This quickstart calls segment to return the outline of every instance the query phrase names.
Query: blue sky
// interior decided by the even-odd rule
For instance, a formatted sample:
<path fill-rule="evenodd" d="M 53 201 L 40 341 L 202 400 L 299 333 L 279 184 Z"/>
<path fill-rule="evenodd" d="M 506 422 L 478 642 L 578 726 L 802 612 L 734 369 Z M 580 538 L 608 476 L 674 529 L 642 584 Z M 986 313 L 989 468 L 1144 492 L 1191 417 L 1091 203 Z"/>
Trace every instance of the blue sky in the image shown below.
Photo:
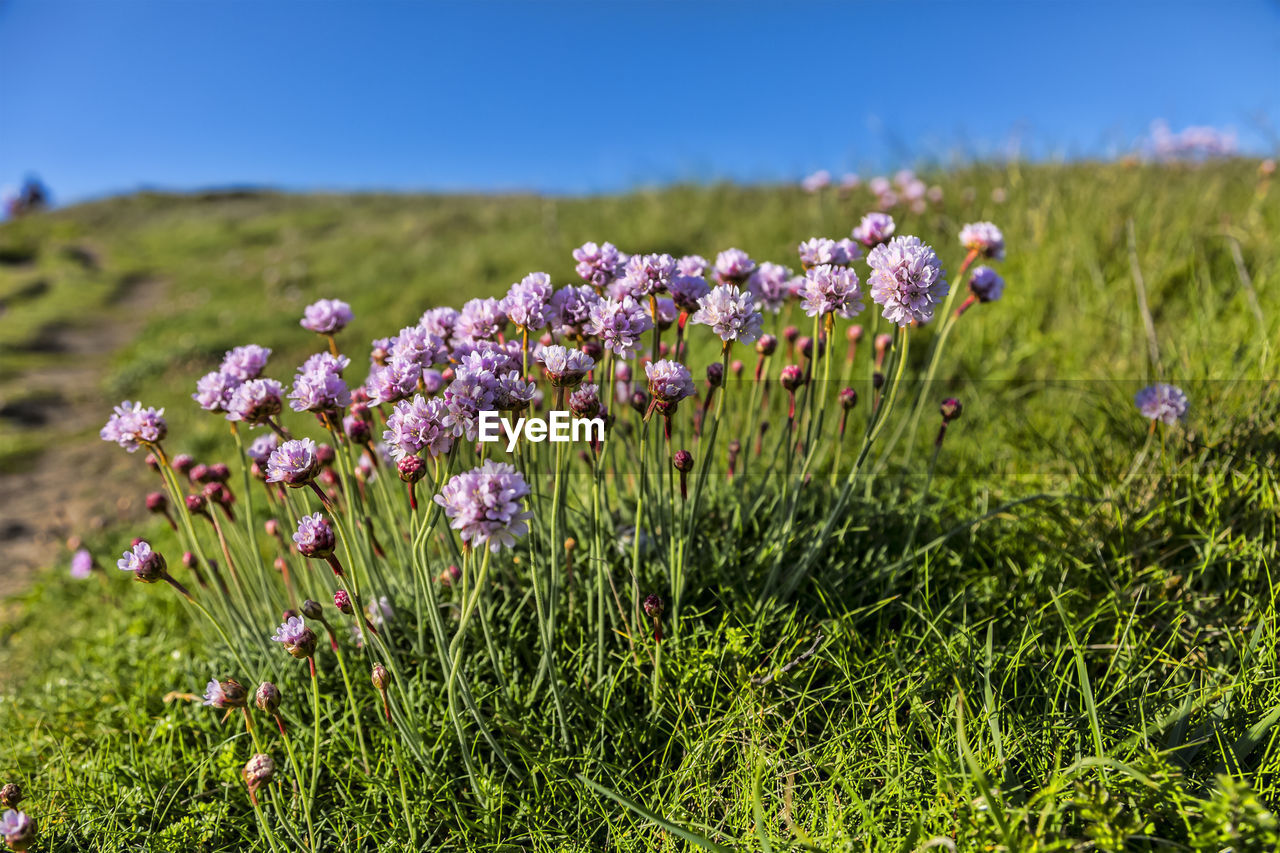
<path fill-rule="evenodd" d="M 168 0 L 0 0 L 0 185 L 15 184 L 29 171 L 41 174 L 61 202 L 149 186 L 180 188 L 246 183 L 301 189 L 386 189 L 598 191 L 690 179 L 789 180 L 819 168 L 868 172 L 955 152 L 989 154 L 1006 150 L 1012 139 L 1033 156 L 1108 154 L 1131 147 L 1161 117 L 1176 129 L 1193 123 L 1235 127 L 1245 149 L 1275 151 L 1280 110 L 1280 4 L 1263 0 L 1173 2 L 697 3 L 304 2 Z"/>

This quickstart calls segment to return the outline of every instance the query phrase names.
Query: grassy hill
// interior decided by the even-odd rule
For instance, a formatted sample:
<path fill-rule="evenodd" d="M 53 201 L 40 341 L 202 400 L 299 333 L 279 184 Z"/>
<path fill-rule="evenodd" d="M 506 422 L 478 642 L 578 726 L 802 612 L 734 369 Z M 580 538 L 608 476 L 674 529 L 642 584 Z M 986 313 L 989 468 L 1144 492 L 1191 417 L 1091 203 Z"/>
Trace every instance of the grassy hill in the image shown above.
<path fill-rule="evenodd" d="M 504 727 L 537 758 L 541 772 L 522 783 L 505 781 L 487 808 L 468 801 L 456 758 L 408 770 L 422 837 L 441 849 L 683 849 L 682 838 L 573 775 L 580 772 L 668 820 L 729 845 L 911 850 L 940 835 L 967 849 L 1155 849 L 1157 837 L 1197 849 L 1272 849 L 1280 798 L 1274 594 L 1280 394 L 1274 379 L 1280 320 L 1280 195 L 1249 161 L 1190 168 L 1108 165 L 981 167 L 931 176 L 945 200 L 924 214 L 901 213 L 897 232 L 922 236 L 953 269 L 963 255 L 954 238 L 963 222 L 991 219 L 1006 233 L 1005 298 L 973 309 L 957 328 L 935 394 L 964 400 L 925 511 L 925 536 L 949 536 L 924 571 L 881 570 L 874 555 L 845 554 L 785 612 L 758 622 L 724 563 L 707 569 L 688 652 L 674 663 L 672 708 L 654 718 L 631 719 L 626 705 L 596 710 L 593 740 L 616 741 L 603 752 L 561 756 L 541 744 L 544 708 L 507 708 Z M 368 342 L 414 322 L 425 308 L 503 292 L 529 270 L 546 270 L 558 284 L 574 280 L 571 250 L 587 240 L 610 240 L 626 250 L 708 255 L 730 246 L 795 267 L 795 244 L 812 235 L 843 237 L 869 207 L 868 196 L 721 185 L 588 198 L 282 195 L 273 193 L 143 194 L 88 204 L 0 224 L 0 471 L 70 486 L 56 497 L 27 489 L 24 504 L 71 506 L 55 532 L 79 535 L 108 567 L 134 534 L 166 541 L 166 530 L 140 506 L 146 470 L 95 438 L 112 402 L 136 398 L 167 409 L 173 450 L 211 459 L 230 453 L 225 428 L 189 400 L 195 382 L 229 347 L 250 342 L 274 348 L 270 374 L 285 381 L 316 344 L 295 325 L 304 305 L 323 295 L 348 300 L 357 315 L 343 340 Z M 0 777 L 22 777 L 44 828 L 43 849 L 242 849 L 255 837 L 252 813 L 226 795 L 237 764 L 216 721 L 173 694 L 197 692 L 217 654 L 177 603 L 136 591 L 120 577 L 75 584 L 59 565 L 21 593 L 3 628 Z M 349 744 L 332 743 L 326 826 L 335 849 L 391 849 L 407 843 L 389 771 L 372 780 L 351 772 Z M 1133 411 L 1132 392 L 1156 378 L 1179 383 L 1191 397 L 1192 415 L 1163 448 L 1144 454 L 1147 426 Z M 900 539 L 924 472 L 908 468 L 883 485 L 904 498 L 867 521 Z M 789 674 L 757 683 L 821 635 L 822 649 Z M 365 352 L 350 349 L 360 379 Z"/>

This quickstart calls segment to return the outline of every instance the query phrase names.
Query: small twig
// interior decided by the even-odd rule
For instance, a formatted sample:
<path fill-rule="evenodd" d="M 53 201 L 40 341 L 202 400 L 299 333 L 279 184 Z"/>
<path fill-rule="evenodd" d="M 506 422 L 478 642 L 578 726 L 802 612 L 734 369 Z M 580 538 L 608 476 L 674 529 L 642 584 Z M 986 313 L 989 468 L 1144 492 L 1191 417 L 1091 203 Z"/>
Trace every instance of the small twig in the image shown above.
<path fill-rule="evenodd" d="M 811 657 L 816 653 L 824 639 L 823 635 L 819 632 L 810 647 L 798 656 L 770 674 L 762 677 L 751 677 L 750 682 L 756 685 L 765 685 L 793 669 Z"/>

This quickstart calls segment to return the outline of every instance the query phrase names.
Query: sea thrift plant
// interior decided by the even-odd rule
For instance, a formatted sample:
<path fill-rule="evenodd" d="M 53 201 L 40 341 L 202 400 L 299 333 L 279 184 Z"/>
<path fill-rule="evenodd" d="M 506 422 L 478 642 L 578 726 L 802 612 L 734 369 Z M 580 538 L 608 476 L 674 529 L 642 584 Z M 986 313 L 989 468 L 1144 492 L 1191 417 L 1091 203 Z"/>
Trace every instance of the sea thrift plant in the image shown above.
<path fill-rule="evenodd" d="M 319 334 L 330 335 L 337 333 L 352 321 L 353 315 L 351 308 L 346 302 L 334 299 L 321 299 L 306 307 L 300 325 L 304 328 Z"/>
<path fill-rule="evenodd" d="M 872 271 L 868 281 L 873 301 L 882 306 L 885 319 L 902 327 L 910 322 L 927 323 L 932 319 L 937 306 L 945 299 L 949 289 L 940 261 L 932 249 L 913 236 L 893 238 L 889 243 L 873 248 L 866 259 Z"/>
<path fill-rule="evenodd" d="M 471 546 L 488 545 L 491 551 L 514 547 L 517 540 L 528 533 L 527 521 L 533 514 L 521 508 L 521 502 L 532 492 L 522 476 L 512 465 L 491 461 L 485 462 L 478 468 L 453 476 L 434 499 L 443 508 L 451 527 L 458 532 L 463 542 Z"/>
<path fill-rule="evenodd" d="M 715 286 L 706 296 L 699 300 L 699 310 L 689 319 L 692 323 L 710 326 L 726 347 L 733 342 L 752 343 L 760 336 L 762 319 L 760 312 L 755 309 L 752 295 L 731 284 Z"/>
<path fill-rule="evenodd" d="M 1153 425 L 1158 422 L 1170 426 L 1185 418 L 1188 410 L 1188 400 L 1182 389 L 1168 383 L 1157 383 L 1140 390 L 1135 396 L 1135 403 L 1142 416 L 1152 421 Z"/>

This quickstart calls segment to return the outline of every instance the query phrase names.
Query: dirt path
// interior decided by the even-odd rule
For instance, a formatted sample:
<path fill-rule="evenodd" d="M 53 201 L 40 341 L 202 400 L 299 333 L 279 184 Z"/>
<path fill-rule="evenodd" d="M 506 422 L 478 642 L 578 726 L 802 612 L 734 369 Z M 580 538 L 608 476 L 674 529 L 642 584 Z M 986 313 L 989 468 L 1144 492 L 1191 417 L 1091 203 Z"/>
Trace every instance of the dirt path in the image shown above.
<path fill-rule="evenodd" d="M 35 569 L 49 565 L 65 547 L 66 538 L 105 526 L 111 520 L 137 513 L 141 497 L 129 486 L 109 487 L 125 465 L 119 450 L 105 443 L 86 439 L 102 425 L 112 405 L 102 390 L 102 382 L 111 354 L 134 338 L 145 321 L 147 310 L 166 291 L 163 280 L 145 278 L 133 281 L 112 306 L 107 315 L 79 325 L 58 325 L 40 337 L 43 350 L 61 353 L 54 365 L 27 372 L 9 385 L 21 388 L 29 395 L 19 404 L 7 406 L 5 414 L 25 429 L 46 430 L 68 439 L 61 449 L 48 449 L 18 473 L 0 473 L 0 599 L 20 590 Z"/>

